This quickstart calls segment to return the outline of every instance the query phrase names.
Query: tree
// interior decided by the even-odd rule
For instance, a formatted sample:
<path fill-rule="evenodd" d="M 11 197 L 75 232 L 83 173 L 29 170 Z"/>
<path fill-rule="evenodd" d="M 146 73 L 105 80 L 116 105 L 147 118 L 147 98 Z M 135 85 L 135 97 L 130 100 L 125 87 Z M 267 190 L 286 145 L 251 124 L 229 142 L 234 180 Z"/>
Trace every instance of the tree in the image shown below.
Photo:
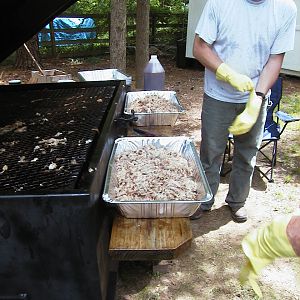
<path fill-rule="evenodd" d="M 23 45 L 16 51 L 16 57 L 15 66 L 18 68 L 26 70 L 27 69 L 32 69 L 32 68 L 36 69 L 37 67 L 36 63 L 34 61 Z M 38 36 L 36 35 L 26 42 L 26 44 L 28 48 L 35 60 L 39 63 L 40 60 L 38 48 Z"/>
<path fill-rule="evenodd" d="M 141 89 L 143 88 L 143 71 L 149 59 L 149 23 L 150 1 L 148 0 L 137 0 L 137 5 L 136 28 L 136 88 Z"/>
<path fill-rule="evenodd" d="M 126 25 L 126 12 L 127 14 L 126 5 L 126 0 L 111 0 L 110 36 L 110 64 L 111 68 L 116 68 L 121 70 L 126 71 L 126 32 L 127 34 Z"/>

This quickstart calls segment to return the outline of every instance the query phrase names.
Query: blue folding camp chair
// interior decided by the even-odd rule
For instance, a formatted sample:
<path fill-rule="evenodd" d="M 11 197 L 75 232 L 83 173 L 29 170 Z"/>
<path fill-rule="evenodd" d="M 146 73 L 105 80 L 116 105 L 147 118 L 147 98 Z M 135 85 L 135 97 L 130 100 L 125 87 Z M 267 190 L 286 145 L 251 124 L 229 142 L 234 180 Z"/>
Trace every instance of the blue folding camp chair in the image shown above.
<path fill-rule="evenodd" d="M 277 150 L 278 142 L 285 129 L 288 124 L 292 122 L 299 121 L 300 118 L 293 117 L 284 112 L 279 110 L 280 108 L 280 103 L 282 96 L 282 84 L 283 80 L 282 77 L 278 77 L 271 89 L 271 94 L 268 105 L 265 125 L 262 143 L 259 149 L 259 153 L 266 159 L 267 165 L 267 170 L 263 171 L 260 167 L 256 166 L 256 170 L 265 178 L 270 182 L 273 182 L 273 173 L 277 158 Z M 232 148 L 234 144 L 234 140 L 232 135 L 229 135 L 227 145 L 223 157 L 223 161 L 220 172 L 221 176 L 224 176 L 232 170 L 230 168 L 225 171 L 225 163 L 232 160 Z M 268 144 L 272 147 L 271 150 L 271 154 L 266 152 Z"/>

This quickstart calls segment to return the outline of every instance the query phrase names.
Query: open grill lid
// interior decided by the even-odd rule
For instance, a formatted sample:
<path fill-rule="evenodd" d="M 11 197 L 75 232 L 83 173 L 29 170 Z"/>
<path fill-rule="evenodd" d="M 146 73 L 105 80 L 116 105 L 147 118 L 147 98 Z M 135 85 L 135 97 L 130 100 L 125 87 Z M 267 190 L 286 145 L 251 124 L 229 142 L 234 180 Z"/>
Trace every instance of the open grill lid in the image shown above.
<path fill-rule="evenodd" d="M 8 1 L 2 1 L 0 13 L 0 35 L 1 39 L 0 56 L 0 62 L 6 58 L 21 46 L 25 42 L 27 41 L 36 34 L 52 20 L 77 1 L 78 0 L 50 0 L 46 1 L 38 0 L 12 0 Z"/>

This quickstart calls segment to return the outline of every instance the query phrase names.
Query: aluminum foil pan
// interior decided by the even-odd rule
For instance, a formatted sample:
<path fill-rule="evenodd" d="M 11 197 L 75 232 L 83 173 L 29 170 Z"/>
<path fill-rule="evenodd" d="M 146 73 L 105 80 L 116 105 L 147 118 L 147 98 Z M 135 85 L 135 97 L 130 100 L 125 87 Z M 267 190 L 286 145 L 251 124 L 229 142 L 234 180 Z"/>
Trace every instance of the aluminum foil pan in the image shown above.
<path fill-rule="evenodd" d="M 131 115 L 131 109 L 130 107 L 132 102 L 138 98 L 142 98 L 148 95 L 156 95 L 160 96 L 168 101 L 173 104 L 174 104 L 178 111 L 172 112 L 161 112 L 149 113 L 135 112 L 135 116 L 139 118 L 134 124 L 137 126 L 165 125 L 173 126 L 175 123 L 179 115 L 185 111 L 177 98 L 176 92 L 172 91 L 140 91 L 138 92 L 128 92 L 126 96 L 124 111 L 124 114 Z"/>
<path fill-rule="evenodd" d="M 99 81 L 118 80 L 125 80 L 127 86 L 131 86 L 132 81 L 132 77 L 125 74 L 121 71 L 117 69 L 103 69 L 105 70 L 100 70 L 84 71 L 78 72 L 78 75 L 81 81 Z"/>
<path fill-rule="evenodd" d="M 128 137 L 116 139 L 110 158 L 105 183 L 103 195 L 103 200 L 117 206 L 122 215 L 128 218 L 149 218 L 184 217 L 189 217 L 196 211 L 200 204 L 208 201 L 212 198 L 212 194 L 199 158 L 194 145 L 192 141 L 185 137 Z M 193 171 L 194 178 L 196 179 L 199 189 L 199 193 L 196 200 L 188 200 L 182 199 L 178 200 L 170 199 L 156 201 L 144 199 L 136 200 L 119 200 L 115 199 L 115 193 L 114 189 L 118 184 L 114 165 L 115 157 L 124 151 L 129 150 L 134 150 L 143 147 L 147 145 L 152 145 L 156 147 L 164 147 L 170 150 L 177 152 L 187 159 L 189 164 Z"/>

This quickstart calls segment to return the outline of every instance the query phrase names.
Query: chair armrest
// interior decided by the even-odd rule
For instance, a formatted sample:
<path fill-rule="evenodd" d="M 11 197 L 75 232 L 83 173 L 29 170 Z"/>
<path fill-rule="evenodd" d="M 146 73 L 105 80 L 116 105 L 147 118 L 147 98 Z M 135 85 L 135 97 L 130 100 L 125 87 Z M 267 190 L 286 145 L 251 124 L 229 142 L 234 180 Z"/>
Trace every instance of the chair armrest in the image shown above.
<path fill-rule="evenodd" d="M 280 120 L 287 123 L 292 122 L 299 121 L 300 119 L 299 117 L 294 117 L 282 111 L 277 111 L 275 114 Z"/>

